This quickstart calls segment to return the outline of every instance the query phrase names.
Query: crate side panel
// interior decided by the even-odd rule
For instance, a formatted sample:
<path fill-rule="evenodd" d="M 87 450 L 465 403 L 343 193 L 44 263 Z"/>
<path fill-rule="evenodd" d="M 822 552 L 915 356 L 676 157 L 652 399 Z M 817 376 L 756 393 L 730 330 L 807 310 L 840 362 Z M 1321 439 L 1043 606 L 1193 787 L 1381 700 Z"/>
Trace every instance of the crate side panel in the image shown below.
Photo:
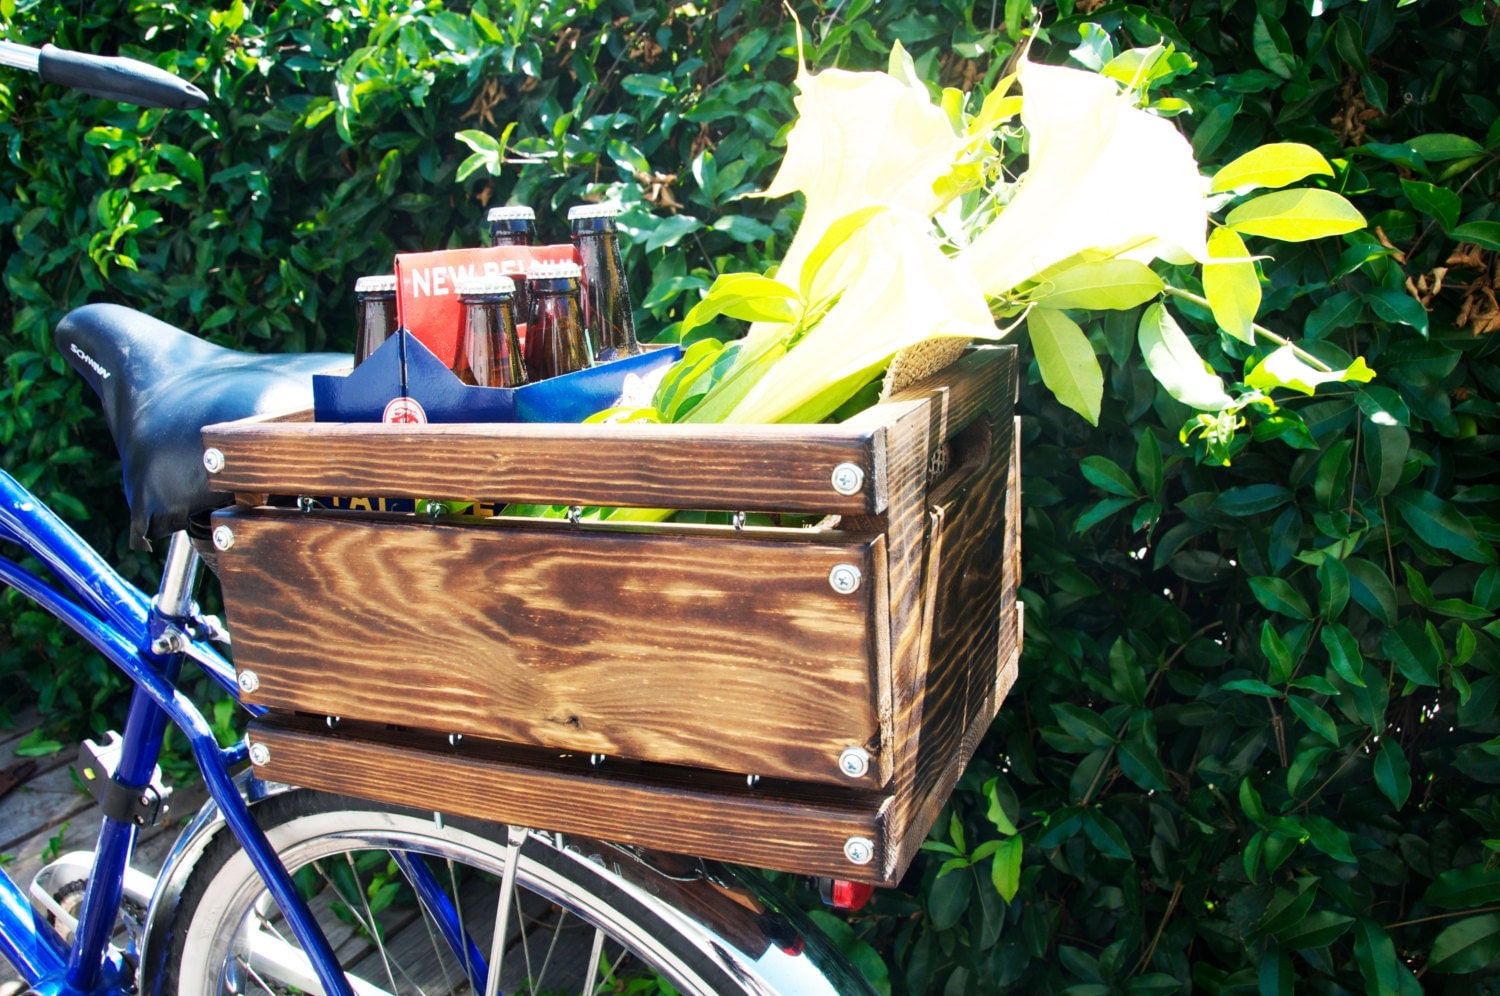
<path fill-rule="evenodd" d="M 427 728 L 577 751 L 848 785 L 836 762 L 846 746 L 876 746 L 880 729 L 873 584 L 842 595 L 829 584 L 833 566 L 850 563 L 870 579 L 881 537 L 795 542 L 655 532 L 620 533 L 560 528 L 493 528 L 373 521 L 350 515 L 229 511 L 215 518 L 233 529 L 235 542 L 218 560 L 239 668 L 255 671 L 260 687 L 245 699 L 267 707 Z M 864 781 L 884 780 L 878 767 Z"/>
<path fill-rule="evenodd" d="M 479 425 L 418 425 L 241 422 L 209 426 L 203 431 L 204 446 L 218 449 L 224 456 L 223 469 L 210 475 L 210 487 L 223 492 L 327 496 L 419 497 L 629 507 L 848 514 L 878 513 L 884 509 L 883 469 L 876 455 L 881 419 L 876 415 L 861 426 L 599 425 L 509 424 Z M 860 488 L 846 496 L 833 488 L 834 469 L 848 463 L 860 469 Z"/>
<path fill-rule="evenodd" d="M 250 738 L 268 749 L 270 762 L 257 768 L 261 777 L 322 790 L 456 814 L 802 874 L 892 885 L 898 876 L 883 860 L 889 852 L 885 815 L 890 798 L 880 793 L 804 789 L 798 786 L 766 783 L 750 789 L 742 779 L 626 764 L 589 768 L 586 763 L 538 756 L 537 751 L 488 744 L 449 749 L 443 741 L 419 736 L 325 729 L 304 717 L 253 723 Z M 844 843 L 851 837 L 863 837 L 875 844 L 875 861 L 855 866 L 844 857 Z"/>

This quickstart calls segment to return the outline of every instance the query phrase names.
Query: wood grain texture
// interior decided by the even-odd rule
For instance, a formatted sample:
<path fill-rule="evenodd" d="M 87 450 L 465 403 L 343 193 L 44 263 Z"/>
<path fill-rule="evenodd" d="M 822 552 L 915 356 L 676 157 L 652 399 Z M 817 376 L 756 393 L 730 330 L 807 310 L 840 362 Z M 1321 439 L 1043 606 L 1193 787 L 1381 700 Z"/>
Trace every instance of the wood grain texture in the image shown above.
<path fill-rule="evenodd" d="M 596 529 L 530 519 L 458 526 L 387 515 L 241 508 L 219 513 L 237 539 L 220 563 L 240 667 L 256 670 L 262 685 L 253 700 L 279 711 L 265 735 L 301 738 L 297 760 L 274 759 L 270 777 L 378 798 L 410 790 L 399 774 L 441 763 L 442 788 L 421 796 L 435 808 L 798 872 L 884 882 L 904 873 L 1015 679 L 1019 650 L 1019 481 L 1015 350 L 979 348 L 947 370 L 839 426 L 709 427 L 726 435 L 682 437 L 704 466 L 792 466 L 857 440 L 867 488 L 848 507 L 824 500 L 829 470 L 733 485 L 715 501 L 690 489 L 672 491 L 683 507 L 798 509 L 778 499 L 759 506 L 746 496 L 782 493 L 841 516 L 838 529 L 744 531 L 708 526 L 659 525 Z M 506 440 L 568 440 L 524 473 L 600 489 L 602 468 L 658 459 L 655 441 L 597 435 L 603 427 L 533 426 Z M 319 721 L 284 718 L 290 709 L 423 728 L 433 734 L 324 735 Z M 874 864 L 857 870 L 842 858 L 842 844 L 856 822 L 878 846 Z M 271 480 L 307 482 L 318 451 L 310 435 L 291 448 L 299 465 L 248 487 L 258 492 Z M 495 427 L 449 427 L 443 453 L 496 444 Z M 835 768 L 841 749 L 857 743 L 872 753 L 872 774 L 854 783 Z M 863 583 L 853 597 L 834 594 L 827 573 L 836 561 L 858 565 Z M 601 773 L 555 757 L 558 749 L 664 763 L 609 763 Z M 254 440 L 269 474 L 287 439 L 284 422 Z M 449 731 L 511 742 L 448 756 Z M 505 802 L 471 800 L 455 810 L 439 794 L 474 784 Z M 445 494 L 424 458 L 405 479 L 422 481 L 406 494 Z M 652 467 L 634 469 L 624 486 L 663 495 Z M 374 495 L 372 463 L 350 478 L 354 493 Z M 772 455 L 790 439 L 760 430 L 797 429 L 803 450 Z M 597 457 L 579 477 L 567 463 L 591 446 Z M 769 792 L 723 772 L 766 775 Z M 246 443 L 246 426 L 226 429 L 235 447 Z M 612 491 L 608 504 L 637 504 Z M 310 483 L 290 492 L 332 491 Z"/>
<path fill-rule="evenodd" d="M 731 529 L 627 532 L 550 526 L 494 528 L 366 519 L 354 514 L 230 511 L 215 516 L 236 538 L 218 562 L 240 670 L 254 670 L 260 685 L 245 701 L 269 707 L 411 726 L 414 708 L 426 728 L 584 752 L 847 785 L 836 761 L 847 746 L 877 747 L 880 731 L 879 648 L 873 635 L 876 584 L 842 595 L 828 583 L 834 565 L 851 564 L 868 580 L 883 549 L 882 537 L 782 530 L 780 540 L 746 538 Z M 878 783 L 890 773 L 878 767 L 866 781 Z"/>
<path fill-rule="evenodd" d="M 330 731 L 317 718 L 288 717 L 251 724 L 250 739 L 268 746 L 270 761 L 256 770 L 263 778 L 398 804 L 798 873 L 890 884 L 885 868 L 887 794 L 764 782 L 752 789 L 732 776 L 649 765 L 607 764 L 592 769 L 584 758 L 552 756 L 533 748 L 465 741 L 455 750 L 438 736 L 373 730 L 348 723 Z M 877 860 L 862 867 L 844 858 L 844 842 L 851 836 L 865 836 L 877 845 Z"/>
<path fill-rule="evenodd" d="M 234 423 L 205 427 L 204 443 L 225 453 L 225 470 L 210 476 L 210 487 L 224 492 L 391 497 L 421 497 L 631 507 L 829 513 L 879 512 L 883 505 L 879 428 L 827 426 L 619 425 L 519 424 L 405 425 L 301 422 Z M 841 463 L 854 463 L 865 475 L 861 492 L 843 496 L 832 488 L 832 470 Z"/>

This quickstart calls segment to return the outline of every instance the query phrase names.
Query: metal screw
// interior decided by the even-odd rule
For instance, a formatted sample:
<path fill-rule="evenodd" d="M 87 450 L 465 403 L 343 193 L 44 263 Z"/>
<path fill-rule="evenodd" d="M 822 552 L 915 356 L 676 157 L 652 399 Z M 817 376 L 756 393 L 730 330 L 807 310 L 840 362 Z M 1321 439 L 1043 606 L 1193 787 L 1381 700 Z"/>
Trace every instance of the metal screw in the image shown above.
<path fill-rule="evenodd" d="M 873 860 L 875 852 L 875 845 L 870 839 L 860 836 L 853 836 L 846 840 L 844 846 L 844 853 L 847 860 L 856 865 L 867 865 Z"/>
<path fill-rule="evenodd" d="M 204 451 L 203 458 L 203 463 L 206 470 L 210 473 L 220 473 L 224 468 L 226 463 L 224 455 L 218 448 L 209 448 Z"/>
<path fill-rule="evenodd" d="M 750 774 L 746 776 L 747 787 L 756 787 L 759 783 L 761 779 L 761 776 L 754 774 Z"/>
<path fill-rule="evenodd" d="M 451 746 L 457 748 L 463 739 L 463 735 L 459 733 L 450 733 L 448 739 Z"/>
<path fill-rule="evenodd" d="M 856 464 L 845 462 L 837 465 L 832 472 L 831 481 L 834 490 L 841 495 L 852 496 L 859 493 L 863 486 L 865 476 L 863 470 Z"/>
<path fill-rule="evenodd" d="M 845 563 L 839 563 L 832 568 L 829 575 L 829 583 L 834 590 L 841 594 L 851 594 L 858 590 L 862 581 L 862 574 L 858 567 Z"/>
<path fill-rule="evenodd" d="M 253 764 L 257 766 L 263 766 L 269 763 L 271 757 L 269 748 L 263 743 L 253 743 L 250 748 L 249 753 L 250 758 Z M 846 843 L 846 855 L 848 851 L 848 846 Z"/>
<path fill-rule="evenodd" d="M 237 681 L 238 685 L 242 692 L 249 694 L 257 691 L 260 686 L 260 682 L 257 674 L 252 670 L 245 669 L 238 674 Z"/>
<path fill-rule="evenodd" d="M 338 727 L 341 723 L 341 717 L 335 716 L 326 716 L 325 721 L 328 728 L 331 729 Z"/>
<path fill-rule="evenodd" d="M 234 545 L 235 539 L 232 528 L 227 525 L 220 525 L 215 527 L 212 533 L 212 537 L 215 548 L 221 551 L 227 551 Z"/>
<path fill-rule="evenodd" d="M 850 778 L 862 778 L 869 772 L 871 756 L 864 748 L 857 746 L 851 746 L 844 749 L 839 758 L 839 769 Z"/>
<path fill-rule="evenodd" d="M 591 753 L 589 757 L 590 764 L 596 767 L 600 766 L 606 761 L 607 755 L 600 753 Z"/>

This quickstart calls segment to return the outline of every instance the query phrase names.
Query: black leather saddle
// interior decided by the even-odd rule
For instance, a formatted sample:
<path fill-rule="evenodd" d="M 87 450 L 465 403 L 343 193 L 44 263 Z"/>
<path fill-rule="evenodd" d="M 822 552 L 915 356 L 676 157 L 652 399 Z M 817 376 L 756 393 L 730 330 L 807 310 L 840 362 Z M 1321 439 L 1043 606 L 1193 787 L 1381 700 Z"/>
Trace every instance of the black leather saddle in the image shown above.
<path fill-rule="evenodd" d="M 91 304 L 70 312 L 59 324 L 53 338 L 68 362 L 86 379 L 99 396 L 123 465 L 124 486 L 131 513 L 131 546 L 149 550 L 151 541 L 188 527 L 189 519 L 230 503 L 233 496 L 209 490 L 202 460 L 201 427 L 209 424 L 312 407 L 311 375 L 352 365 L 351 355 L 331 353 L 268 355 L 249 354 L 221 347 L 132 309 L 112 304 Z"/>

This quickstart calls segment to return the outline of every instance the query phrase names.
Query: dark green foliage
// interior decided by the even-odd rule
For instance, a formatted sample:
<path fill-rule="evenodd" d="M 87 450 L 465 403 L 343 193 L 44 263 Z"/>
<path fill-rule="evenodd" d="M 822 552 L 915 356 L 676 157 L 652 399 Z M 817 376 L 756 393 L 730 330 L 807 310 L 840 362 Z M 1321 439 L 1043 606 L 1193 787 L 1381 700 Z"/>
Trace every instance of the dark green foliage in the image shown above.
<path fill-rule="evenodd" d="M 1305 141 L 1333 161 L 1338 188 L 1371 219 L 1369 234 L 1278 247 L 1259 321 L 1340 365 L 1363 354 L 1379 376 L 1255 412 L 1228 445 L 1230 466 L 1209 459 L 1203 432 L 1181 441 L 1189 413 L 1157 389 L 1134 344 L 1138 314 L 1112 315 L 1088 327 L 1107 374 L 1098 429 L 1052 402 L 1036 382 L 1024 390 L 1026 648 L 1021 679 L 903 889 L 884 893 L 836 939 L 896 992 L 1494 992 L 1500 951 L 1500 608 L 1496 260 L 1500 244 L 1500 6 L 1495 2 L 1182 2 L 1049 7 L 1033 56 L 1060 63 L 1093 23 L 1121 48 L 1167 40 L 1194 61 L 1167 89 L 1194 109 L 1178 119 L 1208 170 L 1263 142 Z M 119 549 L 122 520 L 107 443 L 80 384 L 50 350 L 50 325 L 83 300 L 122 300 L 228 343 L 259 349 L 349 348 L 352 280 L 387 268 L 392 251 L 475 243 L 485 203 L 532 203 L 554 237 L 566 206 L 602 188 L 625 201 L 641 328 L 655 331 L 678 319 L 719 271 L 764 268 L 795 226 L 795 205 L 741 197 L 770 180 L 792 112 L 793 23 L 775 4 L 477 2 L 471 6 L 294 2 L 202 10 L 124 2 L 12 5 L 0 0 L 5 38 L 147 55 L 196 79 L 216 100 L 205 114 L 140 113 L 0 76 L 0 208 L 8 400 L 0 414 L 0 461 L 106 549 Z M 797 3 L 814 65 L 878 69 L 899 38 L 929 80 L 986 90 L 1003 74 L 1026 3 Z M 0 642 L 1 707 L 41 698 L 50 715 L 108 716 L 104 667 L 11 599 Z M 1232 379 L 1252 351 L 1180 301 L 1175 306 L 1200 352 Z M 457 176 L 475 148 L 454 135 L 483 130 L 506 164 Z"/>

